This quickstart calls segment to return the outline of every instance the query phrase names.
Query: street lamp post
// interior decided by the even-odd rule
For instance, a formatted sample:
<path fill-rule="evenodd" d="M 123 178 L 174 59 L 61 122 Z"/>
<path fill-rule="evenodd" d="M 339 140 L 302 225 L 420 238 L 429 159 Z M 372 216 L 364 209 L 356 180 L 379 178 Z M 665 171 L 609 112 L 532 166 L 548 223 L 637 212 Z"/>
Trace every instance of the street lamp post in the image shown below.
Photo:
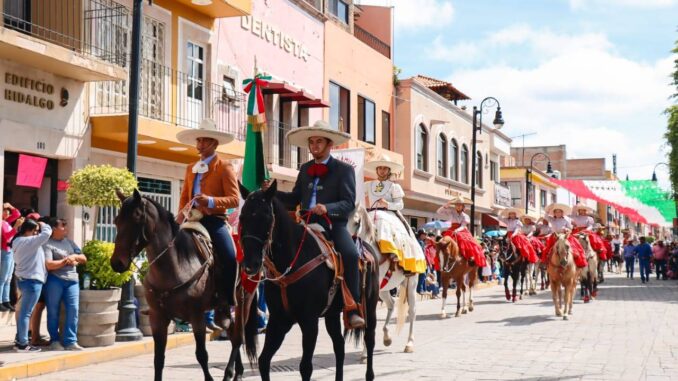
<path fill-rule="evenodd" d="M 473 117 L 472 122 L 473 126 L 472 145 L 472 150 L 471 155 L 472 159 L 471 194 L 471 217 L 470 215 L 471 224 L 470 231 L 473 236 L 475 233 L 475 204 L 476 182 L 476 171 L 477 161 L 476 157 L 477 143 L 477 133 L 480 133 L 482 129 L 482 120 L 483 108 L 488 101 L 486 107 L 497 107 L 493 124 L 497 130 L 498 129 L 502 128 L 504 124 L 501 108 L 498 100 L 493 97 L 487 97 L 482 100 L 479 107 L 473 106 Z"/>
<path fill-rule="evenodd" d="M 531 158 L 530 163 L 530 167 L 526 168 L 525 177 L 526 190 L 525 191 L 525 214 L 529 214 L 529 191 L 531 183 L 531 176 L 533 169 L 533 161 L 537 156 L 541 156 L 545 157 L 548 161 L 547 160 L 547 165 L 546 174 L 552 177 L 553 173 L 550 157 L 544 153 L 539 152 L 534 154 Z M 535 205 L 536 203 L 536 194 L 535 196 Z"/>
<path fill-rule="evenodd" d="M 143 11 L 143 0 L 133 0 L 133 7 L 132 33 L 131 44 L 131 57 L 129 79 L 128 139 L 127 156 L 127 169 L 136 176 L 137 143 L 138 125 L 138 112 L 141 52 L 141 34 Z M 119 315 L 116 336 L 116 341 L 134 341 L 141 340 L 143 336 L 136 323 L 135 312 L 137 308 L 134 302 L 134 278 L 123 285 L 121 298 L 119 308 Z"/>

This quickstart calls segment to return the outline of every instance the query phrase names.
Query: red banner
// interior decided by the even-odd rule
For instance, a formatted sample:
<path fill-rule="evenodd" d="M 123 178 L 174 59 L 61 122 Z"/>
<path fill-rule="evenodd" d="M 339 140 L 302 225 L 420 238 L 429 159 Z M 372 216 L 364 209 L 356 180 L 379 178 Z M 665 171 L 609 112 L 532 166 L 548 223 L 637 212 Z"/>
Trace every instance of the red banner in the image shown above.
<path fill-rule="evenodd" d="M 40 188 L 42 184 L 47 163 L 47 159 L 28 155 L 20 154 L 19 157 L 16 185 L 35 188 Z"/>

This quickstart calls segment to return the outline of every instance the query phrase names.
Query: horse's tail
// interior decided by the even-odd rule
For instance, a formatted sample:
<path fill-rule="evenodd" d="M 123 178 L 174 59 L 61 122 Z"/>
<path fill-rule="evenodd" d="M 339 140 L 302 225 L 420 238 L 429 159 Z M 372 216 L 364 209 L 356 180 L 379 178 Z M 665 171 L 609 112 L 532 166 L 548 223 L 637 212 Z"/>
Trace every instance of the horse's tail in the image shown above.
<path fill-rule="evenodd" d="M 404 325 L 408 308 L 408 296 L 409 292 L 408 287 L 409 283 L 409 279 L 401 284 L 397 306 L 396 334 L 399 334 L 402 329 Z"/>
<path fill-rule="evenodd" d="M 245 351 L 249 360 L 250 364 L 257 364 L 258 322 L 258 292 L 254 292 L 248 315 L 248 319 L 245 323 L 244 328 L 244 337 Z"/>
<path fill-rule="evenodd" d="M 357 347 L 364 343 L 363 342 L 364 332 L 365 334 L 365 328 L 356 328 L 358 329 L 346 330 L 344 332 L 344 339 L 348 338 L 353 344 L 356 348 Z"/>

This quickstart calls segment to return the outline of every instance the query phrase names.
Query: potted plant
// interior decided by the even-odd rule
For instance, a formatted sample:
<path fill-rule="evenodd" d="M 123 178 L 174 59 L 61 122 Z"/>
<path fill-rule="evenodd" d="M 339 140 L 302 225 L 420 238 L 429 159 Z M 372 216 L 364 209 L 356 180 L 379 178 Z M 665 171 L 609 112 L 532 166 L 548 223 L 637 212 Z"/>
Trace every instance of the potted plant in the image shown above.
<path fill-rule="evenodd" d="M 85 245 L 82 251 L 87 258 L 87 262 L 84 266 L 78 267 L 82 286 L 80 297 L 78 325 L 78 343 L 84 347 L 106 346 L 114 344 L 116 335 L 115 328 L 118 318 L 118 304 L 120 300 L 122 286 L 132 278 L 132 271 L 117 273 L 110 266 L 110 259 L 113 253 L 114 243 L 92 240 Z"/>

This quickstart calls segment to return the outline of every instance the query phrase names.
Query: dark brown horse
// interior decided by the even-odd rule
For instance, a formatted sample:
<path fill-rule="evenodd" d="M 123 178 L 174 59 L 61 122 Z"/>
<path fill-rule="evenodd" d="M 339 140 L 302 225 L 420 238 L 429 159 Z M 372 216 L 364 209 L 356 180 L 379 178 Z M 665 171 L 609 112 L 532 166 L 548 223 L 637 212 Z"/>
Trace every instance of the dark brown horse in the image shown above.
<path fill-rule="evenodd" d="M 245 201 L 240 214 L 240 239 L 244 256 L 242 267 L 247 276 L 254 277 L 261 273 L 266 263 L 270 279 L 265 282 L 265 297 L 270 314 L 265 341 L 258 363 L 261 378 L 265 381 L 270 380 L 270 367 L 271 359 L 283 343 L 285 336 L 294 324 L 298 324 L 302 332 L 302 344 L 303 352 L 300 364 L 301 380 L 310 380 L 313 369 L 312 359 L 317 339 L 319 318 L 324 315 L 326 329 L 332 339 L 335 356 L 335 380 L 343 380 L 344 346 L 341 324 L 342 299 L 340 291 L 333 299 L 327 298 L 335 280 L 335 272 L 322 263 L 285 287 L 285 295 L 281 289 L 282 279 L 293 279 L 297 273 L 303 274 L 301 268 L 316 261 L 322 252 L 315 239 L 310 237 L 304 226 L 298 224 L 292 219 L 282 203 L 275 198 L 277 185 L 274 181 L 269 190 L 250 192 L 241 186 L 240 192 Z M 367 369 L 365 379 L 370 381 L 374 379 L 372 361 L 375 342 L 376 310 L 379 288 L 377 266 L 373 263 L 368 265 L 361 275 L 365 313 L 366 328 L 350 332 L 357 343 L 363 335 L 367 352 Z M 245 331 L 245 343 L 247 347 L 254 343 L 251 332 Z M 257 351 L 250 347 L 246 350 L 250 356 Z"/>
<path fill-rule="evenodd" d="M 225 307 L 215 297 L 219 285 L 210 256 L 206 258 L 200 254 L 190 234 L 180 229 L 174 220 L 173 215 L 153 200 L 142 196 L 135 190 L 133 195 L 129 197 L 117 192 L 122 204 L 119 212 L 115 219 L 117 231 L 114 253 L 111 259 L 111 267 L 119 273 L 127 270 L 136 256 L 144 249 L 150 265 L 144 280 L 145 292 L 150 309 L 149 314 L 154 343 L 154 359 L 155 381 L 161 380 L 164 365 L 168 323 L 174 318 L 178 318 L 191 323 L 196 343 L 196 357 L 203 371 L 205 380 L 212 380 L 208 367 L 208 354 L 205 347 L 206 331 L 204 312 L 212 309 Z M 240 357 L 236 356 L 236 364 L 226 369 L 224 380 L 238 375 L 242 375 L 244 369 Z M 256 332 L 256 327 L 248 327 Z M 231 333 L 231 337 L 239 336 Z"/>

